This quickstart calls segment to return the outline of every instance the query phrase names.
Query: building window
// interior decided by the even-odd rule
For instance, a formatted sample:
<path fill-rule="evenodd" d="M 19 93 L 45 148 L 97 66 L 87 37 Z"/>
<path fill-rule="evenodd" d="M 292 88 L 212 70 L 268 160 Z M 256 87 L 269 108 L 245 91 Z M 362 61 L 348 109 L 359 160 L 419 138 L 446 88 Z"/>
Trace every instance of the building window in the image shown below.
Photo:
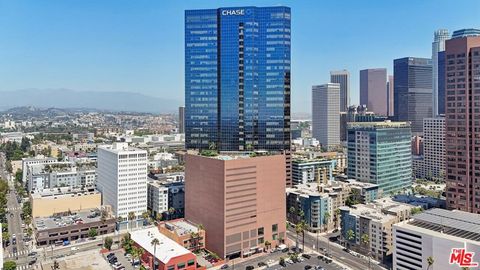
<path fill-rule="evenodd" d="M 278 236 L 277 238 L 278 235 L 277 234 L 273 234 L 272 237 L 273 240 L 277 240 Z"/>
<path fill-rule="evenodd" d="M 192 260 L 189 260 L 187 263 L 188 266 L 192 266 L 196 263 L 195 262 L 192 258 Z"/>
<path fill-rule="evenodd" d="M 178 265 L 177 263 L 177 268 L 180 269 L 186 268 L 185 267 L 185 263 L 179 263 Z"/>
<path fill-rule="evenodd" d="M 260 227 L 262 228 L 258 228 L 258 235 L 260 236 L 264 235 L 264 227 Z"/>
<path fill-rule="evenodd" d="M 278 224 L 273 224 L 272 227 L 272 232 L 277 232 L 278 230 Z"/>
<path fill-rule="evenodd" d="M 174 270 L 175 268 L 175 266 L 173 265 L 171 265 L 167 267 L 167 270 Z"/>
<path fill-rule="evenodd" d="M 264 238 L 262 237 L 261 236 L 258 240 L 258 244 L 263 244 L 264 242 Z"/>

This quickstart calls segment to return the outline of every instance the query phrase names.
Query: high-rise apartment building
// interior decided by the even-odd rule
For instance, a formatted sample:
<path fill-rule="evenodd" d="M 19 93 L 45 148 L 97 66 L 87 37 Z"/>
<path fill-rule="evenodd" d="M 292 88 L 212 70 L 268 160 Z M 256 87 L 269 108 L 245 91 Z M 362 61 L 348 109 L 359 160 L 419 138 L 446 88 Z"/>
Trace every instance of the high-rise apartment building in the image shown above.
<path fill-rule="evenodd" d="M 394 116 L 394 77 L 393 75 L 389 75 L 388 77 L 387 86 L 387 115 L 390 116 Z"/>
<path fill-rule="evenodd" d="M 387 72 L 386 68 L 377 68 L 375 69 L 370 69 L 360 70 L 360 105 L 366 105 L 369 110 L 379 115 L 387 115 L 387 92 L 386 88 L 387 82 Z"/>
<path fill-rule="evenodd" d="M 341 70 L 339 71 L 331 71 L 330 74 L 330 82 L 332 83 L 336 83 L 340 84 L 340 111 L 343 112 L 347 111 L 350 101 L 350 73 L 346 70 Z"/>
<path fill-rule="evenodd" d="M 452 39 L 446 41 L 445 57 L 446 61 L 446 111 L 445 115 L 446 123 L 446 182 L 447 208 L 476 213 L 480 213 L 480 29 L 476 37 L 474 29 L 454 31 Z"/>
<path fill-rule="evenodd" d="M 185 133 L 185 108 L 184 106 L 180 106 L 179 109 L 179 128 L 178 132 L 181 133 Z"/>
<path fill-rule="evenodd" d="M 445 85 L 441 83 L 444 78 L 443 74 L 445 71 L 440 64 L 441 59 L 442 55 L 439 53 L 445 51 L 445 42 L 450 36 L 448 29 L 439 29 L 434 32 L 434 40 L 432 43 L 432 86 L 433 106 L 432 104 L 433 115 L 431 116 L 435 117 L 442 113 L 440 110 L 440 106 L 442 103 L 442 97 L 444 103 L 444 89 L 439 88 Z"/>
<path fill-rule="evenodd" d="M 206 248 L 224 258 L 233 258 L 241 256 L 247 256 L 262 250 L 267 240 L 274 246 L 286 240 L 286 230 L 285 165 L 285 155 L 263 155 L 259 153 L 255 157 L 247 155 L 224 155 L 209 157 L 188 153 L 186 157 L 185 184 L 186 197 L 185 214 L 186 219 L 198 224 L 203 224 L 206 231 Z"/>
<path fill-rule="evenodd" d="M 126 143 L 117 143 L 110 145 L 106 145 L 98 146 L 98 170 L 97 187 L 102 194 L 102 205 L 111 205 L 114 216 L 118 217 L 127 218 L 131 211 L 139 218 L 147 209 L 147 151 L 131 147 Z"/>
<path fill-rule="evenodd" d="M 240 151 L 249 149 L 270 150 L 290 150 L 290 28 L 291 17 L 290 8 L 281 6 L 271 7 L 257 7 L 249 6 L 185 11 L 185 119 L 186 147 L 190 149 L 206 149 L 214 144 L 218 150 L 229 151 Z"/>
<path fill-rule="evenodd" d="M 423 129 L 423 119 L 428 118 L 432 116 L 432 59 L 411 57 L 402 58 L 394 60 L 394 76 L 395 80 L 394 89 L 394 103 L 395 119 L 398 121 L 407 121 L 411 122 L 412 133 L 422 133 Z"/>
<path fill-rule="evenodd" d="M 424 118 L 424 136 L 423 140 L 424 158 L 424 168 L 425 176 L 431 178 L 439 178 L 443 179 L 445 175 L 445 117 L 437 117 L 433 118 Z"/>
<path fill-rule="evenodd" d="M 312 87 L 312 136 L 320 142 L 321 146 L 327 149 L 332 149 L 340 145 L 340 84 L 336 83 L 329 83 Z"/>
<path fill-rule="evenodd" d="M 363 182 L 378 184 L 380 189 L 383 194 L 395 193 L 409 187 L 412 180 L 411 134 L 410 123 L 402 122 L 394 122 L 386 121 L 384 122 L 350 123 L 348 126 L 347 140 L 348 144 L 348 165 L 347 173 L 348 177 Z"/>

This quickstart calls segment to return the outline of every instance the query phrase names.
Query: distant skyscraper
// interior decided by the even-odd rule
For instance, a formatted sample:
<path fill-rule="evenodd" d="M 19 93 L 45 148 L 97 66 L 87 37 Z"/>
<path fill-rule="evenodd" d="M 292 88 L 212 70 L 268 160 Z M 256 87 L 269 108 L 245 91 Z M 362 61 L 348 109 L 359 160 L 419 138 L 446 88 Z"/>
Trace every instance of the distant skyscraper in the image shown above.
<path fill-rule="evenodd" d="M 180 106 L 179 109 L 179 133 L 184 133 L 185 131 L 185 108 L 184 106 Z"/>
<path fill-rule="evenodd" d="M 378 68 L 374 69 L 366 69 L 360 71 L 360 105 L 366 105 L 369 110 L 379 115 L 387 115 L 387 93 L 386 88 L 387 72 L 386 68 Z"/>
<path fill-rule="evenodd" d="M 408 57 L 394 60 L 394 76 L 395 80 L 394 87 L 394 103 L 395 119 L 398 121 L 411 121 L 412 132 L 417 133 L 421 133 L 423 129 L 423 119 L 431 117 L 432 113 L 432 63 L 431 59 L 423 58 Z"/>
<path fill-rule="evenodd" d="M 439 84 L 444 77 L 442 73 L 444 72 L 439 65 L 440 57 L 439 53 L 445 51 L 445 42 L 449 37 L 449 31 L 445 29 L 441 29 L 434 32 L 434 40 L 432 44 L 432 89 L 433 103 L 432 107 L 433 111 L 433 117 L 440 115 L 439 108 L 441 104 L 441 99 L 440 95 L 442 94 L 439 88 Z"/>
<path fill-rule="evenodd" d="M 384 195 L 401 191 L 405 188 L 410 187 L 412 179 L 411 135 L 410 125 L 405 122 L 388 122 L 353 123 L 349 124 L 347 137 L 348 147 L 348 168 L 347 173 L 348 177 L 364 182 L 378 184 Z"/>
<path fill-rule="evenodd" d="M 336 83 L 327 83 L 329 84 L 320 85 L 312 87 L 312 136 L 317 139 L 324 148 L 331 149 L 340 145 L 340 84 Z"/>
<path fill-rule="evenodd" d="M 340 137 L 342 142 L 347 140 L 347 124 L 355 122 L 382 122 L 387 120 L 387 116 L 379 116 L 372 112 L 368 111 L 366 105 L 358 106 L 349 106 L 347 112 L 340 112 L 340 132 L 341 136 Z"/>
<path fill-rule="evenodd" d="M 239 7 L 185 11 L 185 128 L 187 148 L 205 149 L 214 144 L 219 151 L 241 151 L 249 148 L 265 150 L 290 150 L 290 29 L 291 18 L 290 7 L 259 7 Z"/>
<path fill-rule="evenodd" d="M 346 112 L 348 108 L 350 100 L 350 75 L 348 71 L 346 70 L 341 70 L 339 71 L 331 71 L 330 74 L 330 82 L 333 83 L 339 83 L 340 85 L 340 111 L 342 112 Z"/>
<path fill-rule="evenodd" d="M 468 28 L 470 29 L 461 29 L 453 32 L 452 39 L 456 38 L 469 37 L 475 37 L 480 36 L 480 29 Z"/>
<path fill-rule="evenodd" d="M 394 116 L 394 76 L 390 75 L 388 76 L 387 87 L 387 112 L 388 116 Z"/>
<path fill-rule="evenodd" d="M 424 139 L 423 143 L 424 147 L 424 176 L 431 178 L 444 178 L 445 174 L 445 117 L 438 117 L 434 118 L 424 118 Z"/>
<path fill-rule="evenodd" d="M 446 78 L 445 61 L 445 51 L 443 51 L 438 53 L 438 86 L 438 116 L 446 114 L 445 113 L 445 90 L 446 92 L 445 85 Z"/>
<path fill-rule="evenodd" d="M 473 29 L 454 31 L 452 39 L 446 41 L 446 102 L 445 114 L 446 124 L 446 139 L 445 143 L 446 151 L 446 192 L 447 208 L 454 209 L 480 214 L 480 104 L 480 29 L 475 37 Z M 462 34 L 470 33 L 466 36 L 460 35 Z"/>
<path fill-rule="evenodd" d="M 115 216 L 120 217 L 127 218 L 129 213 L 132 212 L 139 218 L 147 209 L 147 153 L 145 150 L 129 147 L 127 143 L 113 143 L 113 145 L 104 145 L 98 147 L 98 169 L 97 188 L 102 192 L 102 201 L 103 205 L 110 205 Z"/>

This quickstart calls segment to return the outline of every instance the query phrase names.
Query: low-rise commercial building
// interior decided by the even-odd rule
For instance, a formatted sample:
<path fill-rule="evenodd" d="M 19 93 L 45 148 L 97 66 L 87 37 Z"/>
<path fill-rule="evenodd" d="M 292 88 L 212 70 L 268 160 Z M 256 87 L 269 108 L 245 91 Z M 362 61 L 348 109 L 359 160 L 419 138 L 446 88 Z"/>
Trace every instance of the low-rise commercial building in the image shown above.
<path fill-rule="evenodd" d="M 62 215 L 34 218 L 33 223 L 36 242 L 37 246 L 61 244 L 67 241 L 71 242 L 80 239 L 88 238 L 90 229 L 95 229 L 98 235 L 102 235 L 112 233 L 115 231 L 116 223 L 116 219 L 112 216 L 110 211 L 106 208 L 103 210 L 98 208 L 94 209 L 87 209 L 76 212 L 66 213 Z"/>
<path fill-rule="evenodd" d="M 152 215 L 157 216 L 157 214 L 161 214 L 165 218 L 172 219 L 183 218 L 185 211 L 185 188 L 184 175 L 183 171 L 178 173 L 148 175 L 148 181 L 147 208 L 152 211 Z M 166 189 L 167 193 L 164 193 Z M 166 211 L 170 210 L 170 212 Z"/>
<path fill-rule="evenodd" d="M 191 251 L 194 251 L 205 248 L 205 230 L 203 229 L 203 225 L 198 225 L 184 219 L 177 219 L 174 220 L 162 222 L 158 224 L 158 228 L 161 233 L 173 240 L 180 245 Z"/>
<path fill-rule="evenodd" d="M 352 196 L 353 196 L 355 200 L 362 204 L 367 204 L 372 202 L 382 197 L 382 194 L 379 188 L 379 185 L 370 183 L 362 182 L 361 182 L 351 179 L 346 180 L 351 189 Z"/>
<path fill-rule="evenodd" d="M 47 189 L 61 187 L 69 187 L 74 188 L 81 187 L 94 186 L 97 178 L 96 169 L 94 164 L 88 163 L 62 162 L 54 162 L 56 163 L 32 165 L 28 166 L 27 176 L 28 190 L 29 192 L 36 191 L 42 191 L 43 189 Z"/>
<path fill-rule="evenodd" d="M 363 254 L 371 257 L 380 261 L 387 260 L 393 253 L 393 249 L 392 228 L 393 224 L 406 220 L 410 217 L 412 206 L 395 202 L 388 198 L 384 198 L 369 204 L 358 204 L 351 207 L 340 207 L 341 225 L 341 236 L 343 241 L 353 249 Z"/>
<path fill-rule="evenodd" d="M 393 225 L 393 232 L 394 243 L 393 270 L 407 269 L 405 270 L 427 269 L 442 270 L 459 269 L 462 267 L 469 267 L 469 269 L 478 269 L 480 261 L 480 219 L 480 215 L 456 210 L 451 211 L 442 209 L 434 208 L 413 216 L 412 219 Z M 462 261 L 466 265 L 460 265 Z M 434 263 L 430 265 L 429 261 Z M 464 260 L 468 258 L 471 260 Z"/>
<path fill-rule="evenodd" d="M 393 196 L 392 199 L 397 202 L 405 203 L 410 205 L 422 207 L 425 210 L 433 208 L 440 208 L 445 209 L 446 207 L 446 201 L 445 199 L 430 197 L 429 196 L 415 195 L 400 194 Z"/>
<path fill-rule="evenodd" d="M 101 205 L 101 194 L 92 187 L 84 189 L 79 188 L 77 189 L 72 189 L 68 187 L 59 188 L 51 189 L 35 192 L 30 194 L 30 200 L 32 207 L 32 217 L 45 217 L 60 213 L 100 207 Z"/>
<path fill-rule="evenodd" d="M 180 245 L 160 232 L 157 227 L 145 229 L 139 230 L 131 232 L 131 238 L 136 246 L 140 247 L 145 251 L 142 256 L 141 260 L 149 266 L 149 269 L 158 270 L 178 270 L 182 269 L 189 270 L 204 269 L 204 267 L 198 267 L 196 256 L 190 251 L 181 245 Z M 154 239 L 158 239 L 158 244 L 152 245 Z"/>

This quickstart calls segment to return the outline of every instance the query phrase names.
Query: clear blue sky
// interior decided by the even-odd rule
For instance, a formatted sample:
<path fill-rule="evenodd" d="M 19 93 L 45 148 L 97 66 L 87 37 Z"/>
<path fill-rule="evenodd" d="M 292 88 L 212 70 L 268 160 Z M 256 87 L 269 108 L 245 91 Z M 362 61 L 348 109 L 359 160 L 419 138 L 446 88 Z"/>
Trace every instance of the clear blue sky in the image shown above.
<path fill-rule="evenodd" d="M 183 105 L 184 89 L 183 17 L 185 9 L 212 8 L 228 6 L 255 5 L 259 6 L 286 5 L 292 7 L 292 111 L 297 112 L 310 112 L 311 85 L 329 82 L 329 70 L 347 68 L 352 74 L 352 103 L 358 103 L 358 70 L 365 68 L 386 67 L 392 73 L 392 59 L 407 56 L 430 57 L 433 31 L 438 28 L 446 28 L 452 31 L 461 28 L 480 27 L 480 0 L 404 0 L 400 1 L 372 0 L 289 1 L 285 0 L 239 1 L 219 1 L 91 0 L 0 0 L 0 91 L 34 88 L 65 88 L 80 90 L 136 92 L 154 96 L 165 96 L 176 99 Z"/>

